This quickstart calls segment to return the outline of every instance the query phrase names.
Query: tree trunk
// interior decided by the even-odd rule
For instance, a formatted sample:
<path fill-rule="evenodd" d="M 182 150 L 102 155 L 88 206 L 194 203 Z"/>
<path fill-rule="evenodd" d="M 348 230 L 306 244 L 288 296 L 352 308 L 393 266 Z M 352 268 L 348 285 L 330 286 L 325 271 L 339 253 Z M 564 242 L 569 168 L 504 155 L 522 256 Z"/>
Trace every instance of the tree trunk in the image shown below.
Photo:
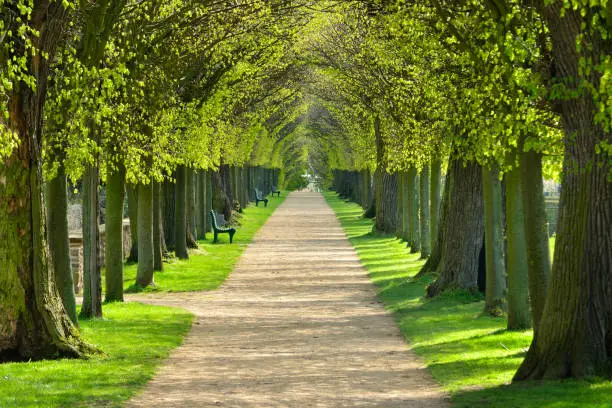
<path fill-rule="evenodd" d="M 146 287 L 153 284 L 154 264 L 153 226 L 153 183 L 147 184 L 138 184 L 138 262 L 136 284 L 141 287 Z"/>
<path fill-rule="evenodd" d="M 196 183 L 197 181 L 196 195 L 197 200 L 196 207 L 196 213 L 197 219 L 196 218 L 197 227 L 196 225 L 197 239 L 200 240 L 206 240 L 206 219 L 207 215 L 206 208 L 206 184 L 205 171 L 199 170 L 196 174 Z"/>
<path fill-rule="evenodd" d="M 566 83 L 578 96 L 557 101 L 566 137 L 558 230 L 549 289 L 540 324 L 526 358 L 516 374 L 515 379 L 545 379 L 594 375 L 612 377 L 612 233 L 612 184 L 609 179 L 611 169 L 609 156 L 598 152 L 604 142 L 609 146 L 612 141 L 610 130 L 604 130 L 601 123 L 595 124 L 595 114 L 600 111 L 587 87 L 576 83 L 581 83 L 581 58 L 587 64 L 600 64 L 604 57 L 610 55 L 610 41 L 601 39 L 601 32 L 591 26 L 596 8 L 591 8 L 582 16 L 582 8 L 575 10 L 565 9 L 561 18 L 562 1 L 558 0 L 546 4 L 544 11 L 551 37 L 556 83 Z M 596 68 L 584 73 L 594 89 L 601 90 L 601 71 Z M 576 46 L 576 37 L 581 32 L 581 55 Z M 581 31 L 582 24 L 590 29 Z"/>
<path fill-rule="evenodd" d="M 205 212 L 206 232 L 211 232 L 212 228 L 211 221 L 209 215 L 210 211 L 212 208 L 213 197 L 212 190 L 212 179 L 211 177 L 212 173 L 209 169 L 205 173 L 206 192 L 205 199 Z"/>
<path fill-rule="evenodd" d="M 175 219 L 175 184 L 169 181 L 163 181 L 162 191 L 163 193 L 162 209 L 164 233 L 163 235 L 166 248 L 173 251 L 175 247 L 175 237 L 176 233 L 175 228 L 176 224 Z"/>
<path fill-rule="evenodd" d="M 41 157 L 42 117 L 47 85 L 48 61 L 53 60 L 55 46 L 65 21 L 66 11 L 60 2 L 34 1 L 32 5 L 32 19 L 29 25 L 41 35 L 31 37 L 34 46 L 49 54 L 49 58 L 26 59 L 27 69 L 36 81 L 36 94 L 22 82 L 17 82 L 8 94 L 9 117 L 4 122 L 17 136 L 19 144 L 0 164 L 0 264 L 2 268 L 0 275 L 0 331 L 0 361 L 71 357 L 81 357 L 95 349 L 83 342 L 65 310 L 56 287 L 53 266 L 49 259 L 49 250 L 46 240 L 45 219 L 46 215 L 43 207 Z M 17 46 L 9 52 L 21 57 L 25 53 L 17 41 Z M 0 55 L 0 64 L 5 62 Z"/>
<path fill-rule="evenodd" d="M 229 201 L 231 210 L 233 210 L 233 205 L 234 197 L 232 193 L 232 187 L 230 169 L 230 165 L 222 164 L 219 168 L 219 173 L 223 184 L 222 184 L 225 194 Z M 262 188 L 262 192 L 264 195 L 266 194 L 265 189 L 265 173 L 262 168 L 264 186 Z"/>
<path fill-rule="evenodd" d="M 420 239 L 419 206 L 419 178 L 417 169 L 414 166 L 408 169 L 407 178 L 407 186 L 409 197 L 408 205 L 409 229 L 410 235 L 408 243 L 411 253 L 415 253 L 420 252 Z"/>
<path fill-rule="evenodd" d="M 80 316 L 83 318 L 102 317 L 101 298 L 101 259 L 99 225 L 99 170 L 97 165 L 89 165 L 86 169 L 83 178 L 83 274 L 84 280 L 83 301 Z"/>
<path fill-rule="evenodd" d="M 211 172 L 212 180 L 212 207 L 217 213 L 224 214 L 226 220 L 230 220 L 232 211 L 231 202 L 230 198 L 227 196 L 225 186 L 222 178 L 220 172 Z"/>
<path fill-rule="evenodd" d="M 505 291 L 506 293 L 506 279 L 503 255 L 504 251 L 503 232 L 502 193 L 501 183 L 497 166 L 492 170 L 482 167 L 484 213 L 485 243 L 486 277 L 485 302 L 484 313 L 494 316 L 500 316 L 506 311 Z"/>
<path fill-rule="evenodd" d="M 131 247 L 127 262 L 138 262 L 138 226 L 137 222 L 138 218 L 137 186 L 129 184 L 127 186 L 128 210 L 128 215 L 130 223 Z"/>
<path fill-rule="evenodd" d="M 187 231 L 186 240 L 188 248 L 198 248 L 196 237 L 196 200 L 195 187 L 196 189 L 195 171 L 190 168 L 186 168 L 186 190 L 187 208 L 186 206 L 187 214 Z"/>
<path fill-rule="evenodd" d="M 123 249 L 123 208 L 125 193 L 125 168 L 120 164 L 116 170 L 110 164 L 107 168 L 107 187 L 106 191 L 107 195 L 105 225 L 106 240 L 105 247 L 105 264 L 106 275 L 105 284 L 106 288 L 105 299 L 107 302 L 112 301 L 123 301 L 123 262 L 124 258 Z"/>
<path fill-rule="evenodd" d="M 425 165 L 422 170 L 419 180 L 420 180 L 420 207 L 421 211 L 420 218 L 420 237 L 421 259 L 426 259 L 429 255 L 431 251 L 430 220 L 429 191 L 430 182 L 429 178 L 429 166 Z"/>
<path fill-rule="evenodd" d="M 508 285 L 507 301 L 508 305 L 508 330 L 523 330 L 531 327 L 531 319 L 528 288 L 528 267 L 527 263 L 523 207 L 523 201 L 520 186 L 520 173 L 518 169 L 514 169 L 506 174 L 506 212 L 507 234 L 507 263 Z"/>
<path fill-rule="evenodd" d="M 163 271 L 164 240 L 164 233 L 162 209 L 162 201 L 163 197 L 162 186 L 160 182 L 155 181 L 153 184 L 153 252 L 154 271 Z"/>
<path fill-rule="evenodd" d="M 484 227 L 482 182 L 481 167 L 475 163 L 469 161 L 465 166 L 459 159 L 450 161 L 443 206 L 442 215 L 438 239 L 441 251 L 436 271 L 440 276 L 427 288 L 427 293 L 430 297 L 438 295 L 447 289 L 457 289 L 476 290 L 478 286 L 478 280 L 481 252 L 483 247 Z"/>
<path fill-rule="evenodd" d="M 520 153 L 521 186 L 523 201 L 529 284 L 529 290 L 534 331 L 537 335 L 548 291 L 550 272 L 550 260 L 549 243 L 547 227 L 547 221 L 543 191 L 542 162 L 542 155 L 533 151 Z"/>
<path fill-rule="evenodd" d="M 176 256 L 180 259 L 188 259 L 189 257 L 187 246 L 187 179 L 186 168 L 183 164 L 177 167 L 176 175 L 175 196 L 175 250 Z"/>
<path fill-rule="evenodd" d="M 432 242 L 432 250 L 434 246 L 433 242 L 438 233 L 440 218 L 441 188 L 441 169 L 442 165 L 441 160 L 434 158 L 431 163 L 430 180 L 430 198 L 429 202 L 430 206 L 430 235 Z"/>
<path fill-rule="evenodd" d="M 376 181 L 376 209 L 375 228 L 377 232 L 390 234 L 395 232 L 397 223 L 397 200 L 398 188 L 397 177 L 388 173 L 386 169 L 387 167 L 387 157 L 386 145 L 382 135 L 380 118 L 377 115 L 374 120 L 374 128 L 376 144 L 377 162 L 377 168 L 375 173 Z"/>
<path fill-rule="evenodd" d="M 406 203 L 404 195 L 405 190 L 404 179 L 404 172 L 397 172 L 398 188 L 398 212 L 397 216 L 398 218 L 396 236 L 402 240 L 404 236 L 404 232 L 406 228 Z"/>
<path fill-rule="evenodd" d="M 445 229 L 440 227 L 442 225 L 447 225 L 451 203 L 450 190 L 447 182 L 444 189 L 441 204 L 439 207 L 438 216 L 432 216 L 432 224 L 439 224 L 436 226 L 432 227 L 432 231 L 435 227 L 436 232 L 432 240 L 432 250 L 430 256 L 416 277 L 420 277 L 426 274 L 436 272 L 440 263 L 442 255 L 442 248 L 445 241 Z M 432 163 L 432 191 L 430 191 L 432 198 L 431 206 L 434 207 L 436 199 L 439 200 L 439 197 L 432 192 L 440 187 L 439 177 L 436 176 L 436 172 L 441 168 Z M 447 175 L 447 180 L 451 179 L 450 173 L 452 169 L 449 163 L 449 172 Z M 451 155 L 451 160 L 454 158 Z M 436 177 L 438 182 L 436 184 Z M 436 217 L 438 221 L 435 221 Z"/>
<path fill-rule="evenodd" d="M 397 197 L 398 191 L 397 177 L 384 171 L 377 170 L 378 185 L 377 192 L 376 220 L 375 221 L 376 231 L 381 233 L 392 234 L 396 232 L 397 218 Z"/>
<path fill-rule="evenodd" d="M 75 325 L 78 325 L 72 270 L 71 265 L 67 210 L 67 181 L 64 167 L 60 162 L 57 174 L 55 178 L 47 182 L 47 218 L 48 238 L 52 262 L 55 273 L 55 284 L 61 296 L 64 307 L 70 318 Z"/>

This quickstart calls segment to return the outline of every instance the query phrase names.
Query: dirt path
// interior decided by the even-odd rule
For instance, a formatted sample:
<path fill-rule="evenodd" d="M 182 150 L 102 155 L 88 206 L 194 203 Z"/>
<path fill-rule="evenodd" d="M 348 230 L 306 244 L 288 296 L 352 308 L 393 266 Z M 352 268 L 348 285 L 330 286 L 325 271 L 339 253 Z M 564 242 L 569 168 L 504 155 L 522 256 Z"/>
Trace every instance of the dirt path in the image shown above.
<path fill-rule="evenodd" d="M 433 381 L 416 357 L 410 352 L 391 316 L 376 299 L 375 290 L 333 213 L 319 193 L 292 193 L 260 230 L 226 283 L 218 291 L 183 294 L 169 294 L 147 299 L 153 303 L 184 307 L 196 314 L 196 321 L 184 344 L 174 352 L 147 387 L 129 403 L 130 407 L 337 407 L 448 407 L 447 397 Z"/>

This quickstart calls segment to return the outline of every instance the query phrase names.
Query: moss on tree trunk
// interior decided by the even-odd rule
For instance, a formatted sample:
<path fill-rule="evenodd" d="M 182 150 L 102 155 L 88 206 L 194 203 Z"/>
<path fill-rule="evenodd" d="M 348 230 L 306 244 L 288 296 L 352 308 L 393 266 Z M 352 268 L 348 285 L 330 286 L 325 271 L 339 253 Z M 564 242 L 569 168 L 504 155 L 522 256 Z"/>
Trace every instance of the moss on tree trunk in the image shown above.
<path fill-rule="evenodd" d="M 430 168 L 430 197 L 429 201 L 430 209 L 430 234 L 432 242 L 432 251 L 434 246 L 433 243 L 438 233 L 440 218 L 441 190 L 441 170 L 442 164 L 440 159 L 434 158 L 432 161 Z"/>
<path fill-rule="evenodd" d="M 420 182 L 420 205 L 420 242 L 421 258 L 426 259 L 429 255 L 431 251 L 430 220 L 429 191 L 430 184 L 429 175 L 429 166 L 425 165 L 422 170 L 419 178 Z"/>
<path fill-rule="evenodd" d="M 137 269 L 136 284 L 141 287 L 146 287 L 153 284 L 154 264 L 153 227 L 153 183 L 147 184 L 138 184 L 138 257 L 139 259 Z"/>
<path fill-rule="evenodd" d="M 520 185 L 520 173 L 518 169 L 514 169 L 506 174 L 506 207 L 507 241 L 507 263 L 508 285 L 507 301 L 508 307 L 508 330 L 523 330 L 531 327 L 531 317 L 528 288 L 528 268 L 526 254 L 525 229 L 522 195 Z"/>
<path fill-rule="evenodd" d="M 533 151 L 520 153 L 520 161 L 521 183 L 523 201 L 525 234 L 529 282 L 529 289 L 534 333 L 537 334 L 548 292 L 550 273 L 550 258 L 547 220 L 543 190 L 542 161 L 542 155 Z"/>
<path fill-rule="evenodd" d="M 47 219 L 48 237 L 52 263 L 55 274 L 55 283 L 60 294 L 65 309 L 74 324 L 78 324 L 77 317 L 73 277 L 71 264 L 67 209 L 67 180 L 64 166 L 60 164 L 55 178 L 47 182 L 46 187 L 47 211 Z"/>
<path fill-rule="evenodd" d="M 563 0 L 548 2 L 543 11 L 551 36 L 556 84 L 565 83 L 577 94 L 576 98 L 556 101 L 566 136 L 558 228 L 549 289 L 538 330 L 525 359 L 515 376 L 515 380 L 578 377 L 593 375 L 612 377 L 612 264 L 612 184 L 609 179 L 611 169 L 609 157 L 596 152 L 603 141 L 612 143 L 612 134 L 595 123 L 595 113 L 599 112 L 587 87 L 575 82 L 580 76 L 581 60 L 598 62 L 610 53 L 610 42 L 601 38 L 598 29 L 580 31 L 582 25 L 589 27 L 594 17 L 592 8 L 582 15 L 583 9 L 565 9 L 562 17 Z M 601 71 L 593 69 L 584 73 L 594 89 L 600 89 Z M 576 46 L 576 37 L 581 32 L 581 44 L 589 44 L 581 48 L 582 56 Z"/>
<path fill-rule="evenodd" d="M 483 185 L 484 215 L 485 241 L 486 281 L 484 313 L 498 317 L 506 311 L 506 301 L 505 297 L 506 289 L 506 283 L 505 268 L 503 256 L 504 252 L 503 233 L 502 190 L 497 167 L 492 170 L 483 167 L 482 171 Z"/>
<path fill-rule="evenodd" d="M 105 269 L 106 273 L 105 280 L 106 291 L 105 296 L 105 301 L 123 301 L 123 263 L 124 259 L 123 248 L 123 207 L 125 195 L 125 168 L 121 165 L 115 169 L 111 166 L 107 166 L 107 185 L 106 192 L 107 196 L 106 205 L 105 230 L 106 235 L 105 252 Z"/>
<path fill-rule="evenodd" d="M 0 281 L 0 361 L 71 357 L 81 357 L 96 350 L 83 342 L 65 310 L 55 284 L 53 265 L 50 261 L 45 226 L 45 213 L 43 208 L 41 159 L 40 154 L 42 135 L 42 115 L 46 92 L 49 60 L 53 60 L 55 45 L 65 22 L 66 11 L 60 2 L 34 1 L 32 13 L 35 17 L 31 25 L 41 36 L 31 36 L 34 46 L 49 54 L 49 58 L 26 59 L 26 66 L 37 82 L 36 93 L 23 83 L 16 83 L 8 95 L 9 118 L 5 123 L 14 131 L 19 142 L 18 147 L 0 163 L 0 264 L 2 268 Z M 21 55 L 23 50 L 18 46 L 10 52 Z"/>
<path fill-rule="evenodd" d="M 408 168 L 406 186 L 408 190 L 408 211 L 409 237 L 408 244 L 411 253 L 415 253 L 420 252 L 420 233 L 419 210 L 420 205 L 419 201 L 419 177 L 417 169 L 414 167 Z"/>

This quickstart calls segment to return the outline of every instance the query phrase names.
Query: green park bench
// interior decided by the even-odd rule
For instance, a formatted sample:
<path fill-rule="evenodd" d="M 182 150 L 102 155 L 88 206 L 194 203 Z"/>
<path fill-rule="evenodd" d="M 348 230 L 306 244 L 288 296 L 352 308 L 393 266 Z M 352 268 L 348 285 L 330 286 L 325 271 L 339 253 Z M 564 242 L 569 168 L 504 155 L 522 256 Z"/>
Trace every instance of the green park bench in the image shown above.
<path fill-rule="evenodd" d="M 280 193 L 281 193 L 280 189 L 277 188 L 277 186 L 272 186 L 271 193 L 273 197 L 275 193 L 279 197 L 280 197 Z"/>
<path fill-rule="evenodd" d="M 236 231 L 236 229 L 232 227 L 225 227 L 225 221 L 222 214 L 217 214 L 214 210 L 210 210 L 210 214 L 211 222 L 214 234 L 214 238 L 213 243 L 217 242 L 219 233 L 228 233 L 231 244 L 233 241 L 233 237 Z"/>
<path fill-rule="evenodd" d="M 263 196 L 262 191 L 256 188 L 255 189 L 255 196 L 256 206 L 258 206 L 258 203 L 262 200 L 267 208 L 268 200 L 268 199 L 264 197 Z"/>

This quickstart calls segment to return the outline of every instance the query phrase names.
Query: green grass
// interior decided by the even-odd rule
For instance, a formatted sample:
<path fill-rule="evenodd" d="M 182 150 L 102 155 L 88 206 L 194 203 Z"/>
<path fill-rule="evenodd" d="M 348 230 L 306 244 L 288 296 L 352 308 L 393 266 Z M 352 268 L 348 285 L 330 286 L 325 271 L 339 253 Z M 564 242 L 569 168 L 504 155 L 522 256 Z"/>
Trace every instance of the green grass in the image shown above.
<path fill-rule="evenodd" d="M 82 336 L 91 343 L 99 346 L 106 354 L 86 360 L 68 359 L 22 363 L 6 363 L 0 365 L 0 406 L 4 408 L 17 407 L 89 407 L 93 406 L 118 407 L 144 385 L 153 375 L 157 366 L 167 357 L 169 351 L 181 344 L 191 325 L 193 315 L 182 309 L 145 305 L 137 303 L 111 303 L 104 306 L 105 320 L 88 320 L 80 322 Z"/>
<path fill-rule="evenodd" d="M 164 263 L 164 270 L 160 272 L 156 271 L 154 277 L 155 287 L 146 288 L 145 292 L 157 291 L 174 292 L 213 290 L 223 283 L 233 269 L 235 264 L 257 231 L 265 222 L 272 213 L 285 199 L 287 192 L 283 191 L 280 197 L 269 197 L 268 207 L 264 207 L 263 203 L 258 206 L 251 205 L 244 210 L 232 244 L 229 244 L 229 234 L 220 234 L 218 243 L 212 244 L 213 233 L 207 234 L 208 241 L 198 241 L 199 249 L 191 250 L 189 260 L 172 259 Z M 138 264 L 125 265 L 124 272 L 124 288 L 129 291 L 134 291 L 134 286 Z"/>
<path fill-rule="evenodd" d="M 571 407 L 612 407 L 612 382 L 599 379 L 576 380 L 510 384 L 512 377 L 522 360 L 532 338 L 532 331 L 511 332 L 505 331 L 506 319 L 482 316 L 483 302 L 466 293 L 459 292 L 447 293 L 433 300 L 424 299 L 425 287 L 434 278 L 430 276 L 417 280 L 413 278 L 423 264 L 418 255 L 409 255 L 404 243 L 392 236 L 372 234 L 372 221 L 361 218 L 362 210 L 358 205 L 341 200 L 333 193 L 324 193 L 327 201 L 335 211 L 348 237 L 378 288 L 379 297 L 393 314 L 400 329 L 414 351 L 422 357 L 433 375 L 452 396 L 454 407 L 532 407 L 536 408 Z"/>

